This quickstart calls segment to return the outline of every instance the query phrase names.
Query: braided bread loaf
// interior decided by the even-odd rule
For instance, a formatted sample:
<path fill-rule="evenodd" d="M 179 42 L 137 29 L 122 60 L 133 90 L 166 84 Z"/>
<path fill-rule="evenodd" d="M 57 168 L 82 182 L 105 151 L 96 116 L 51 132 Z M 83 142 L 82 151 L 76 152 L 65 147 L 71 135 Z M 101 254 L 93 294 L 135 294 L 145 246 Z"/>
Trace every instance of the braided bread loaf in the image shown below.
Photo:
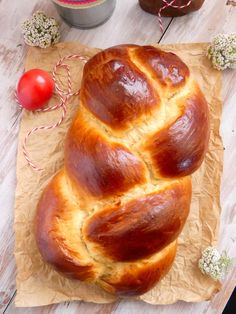
<path fill-rule="evenodd" d="M 191 174 L 199 168 L 207 150 L 209 135 L 208 107 L 205 98 L 192 77 L 187 66 L 174 54 L 165 52 L 150 46 L 123 45 L 110 48 L 99 53 L 89 60 L 85 66 L 82 80 L 79 110 L 68 132 L 65 147 L 65 159 L 64 166 L 45 189 L 38 204 L 35 227 L 37 245 L 44 259 L 65 275 L 84 281 L 93 282 L 103 287 L 105 290 L 120 296 L 140 295 L 152 288 L 169 270 L 175 257 L 177 239 L 187 219 L 191 198 Z"/>

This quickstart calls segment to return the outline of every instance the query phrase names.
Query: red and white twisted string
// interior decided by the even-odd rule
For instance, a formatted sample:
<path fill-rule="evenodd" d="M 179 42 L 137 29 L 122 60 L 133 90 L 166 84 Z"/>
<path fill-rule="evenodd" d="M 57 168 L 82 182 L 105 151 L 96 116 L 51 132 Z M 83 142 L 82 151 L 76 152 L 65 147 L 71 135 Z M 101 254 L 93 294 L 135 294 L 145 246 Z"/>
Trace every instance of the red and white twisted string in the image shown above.
<path fill-rule="evenodd" d="M 182 5 L 177 5 L 173 4 L 178 0 L 173 0 L 169 2 L 166 0 L 162 0 L 164 4 L 163 7 L 160 8 L 158 12 L 158 18 L 161 31 L 162 32 L 164 31 L 162 19 L 162 14 L 161 16 L 162 11 L 169 7 L 180 9 L 186 8 L 187 7 L 191 4 L 193 0 L 189 0 L 186 4 Z"/>
<path fill-rule="evenodd" d="M 37 112 L 47 112 L 58 109 L 58 108 L 62 108 L 62 114 L 59 120 L 55 123 L 51 125 L 47 126 L 41 126 L 35 127 L 28 132 L 25 137 L 22 146 L 23 154 L 28 164 L 36 171 L 41 171 L 44 169 L 37 166 L 32 160 L 29 155 L 27 148 L 27 142 L 30 136 L 34 133 L 40 130 L 50 130 L 55 128 L 59 126 L 63 121 L 66 115 L 67 111 L 67 103 L 71 96 L 75 96 L 80 94 L 80 90 L 72 91 L 72 83 L 70 70 L 68 65 L 62 62 L 67 60 L 78 59 L 83 62 L 87 62 L 88 58 L 89 57 L 77 55 L 70 55 L 64 57 L 60 59 L 54 67 L 52 74 L 55 85 L 55 91 L 58 95 L 60 99 L 59 104 L 41 109 L 35 110 Z M 57 70 L 60 68 L 65 68 L 67 73 L 67 79 L 68 89 L 64 90 L 60 87 L 57 81 Z M 16 100 L 20 107 L 22 108 L 20 105 L 16 94 Z"/>

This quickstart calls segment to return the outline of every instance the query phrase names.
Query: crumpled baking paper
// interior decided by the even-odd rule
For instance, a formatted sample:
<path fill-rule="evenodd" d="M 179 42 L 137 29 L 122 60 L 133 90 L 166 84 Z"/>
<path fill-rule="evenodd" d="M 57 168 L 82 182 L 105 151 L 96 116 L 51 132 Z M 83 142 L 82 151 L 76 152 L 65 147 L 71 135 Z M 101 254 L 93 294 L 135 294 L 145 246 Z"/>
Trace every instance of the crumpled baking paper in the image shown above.
<path fill-rule="evenodd" d="M 30 137 L 27 148 L 32 159 L 46 170 L 42 172 L 36 172 L 28 166 L 22 152 L 22 142 L 27 132 L 34 127 L 42 125 L 49 125 L 55 123 L 61 115 L 60 109 L 46 113 L 23 112 L 19 136 L 19 144 L 17 160 L 17 182 L 15 208 L 15 256 L 17 267 L 17 274 L 16 281 L 17 285 L 16 306 L 25 307 L 38 306 L 72 300 L 81 300 L 99 303 L 115 302 L 115 297 L 105 292 L 95 285 L 65 278 L 54 270 L 42 260 L 35 243 L 33 228 L 33 221 L 38 200 L 43 189 L 62 164 L 64 155 L 63 148 L 65 136 L 74 114 L 79 104 L 79 96 L 72 98 L 69 102 L 65 121 L 57 129 L 46 131 L 39 131 Z M 193 176 L 193 194 L 190 214 L 183 231 L 179 238 L 177 256 L 170 272 L 155 288 L 138 298 L 146 302 L 154 304 L 169 304 L 181 300 L 192 302 L 197 302 L 210 299 L 220 288 L 220 283 L 202 275 L 198 268 L 198 261 L 202 252 L 207 246 L 216 244 L 220 219 L 220 181 L 222 170 L 223 148 L 219 131 L 221 112 L 221 73 L 213 69 L 205 56 L 206 44 L 177 44 L 161 46 L 165 50 L 174 52 L 187 63 L 206 96 L 210 109 L 211 132 L 209 150 L 204 162 L 201 167 Z M 92 56 L 100 50 L 83 46 L 77 42 L 61 43 L 47 49 L 29 48 L 25 69 L 38 68 L 50 71 L 61 57 L 73 54 Z M 79 88 L 82 75 L 83 63 L 76 59 L 67 62 L 71 67 L 73 86 L 74 90 Z M 66 73 L 62 71 L 59 74 L 59 82 L 66 84 Z M 55 95 L 49 105 L 57 104 L 58 99 Z"/>

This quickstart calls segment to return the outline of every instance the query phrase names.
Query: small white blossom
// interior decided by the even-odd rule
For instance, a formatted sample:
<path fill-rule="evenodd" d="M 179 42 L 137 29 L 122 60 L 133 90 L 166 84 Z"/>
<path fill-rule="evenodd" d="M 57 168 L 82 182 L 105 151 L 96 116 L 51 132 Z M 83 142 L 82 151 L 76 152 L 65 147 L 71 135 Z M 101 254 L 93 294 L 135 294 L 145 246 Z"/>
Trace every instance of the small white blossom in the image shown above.
<path fill-rule="evenodd" d="M 229 68 L 236 69 L 236 34 L 218 34 L 213 40 L 211 44 L 208 48 L 207 53 L 208 58 L 212 61 L 213 67 L 219 70 L 223 70 L 227 68 Z"/>
<path fill-rule="evenodd" d="M 198 264 L 200 269 L 202 273 L 208 275 L 215 280 L 219 280 L 222 279 L 227 269 L 231 263 L 231 262 L 230 258 L 226 255 L 226 252 L 223 252 L 223 254 L 220 254 L 216 248 L 212 247 L 208 247 L 203 251 L 201 259 L 200 259 Z"/>
<path fill-rule="evenodd" d="M 44 12 L 38 11 L 34 13 L 32 18 L 25 21 L 22 25 L 22 32 L 24 36 L 25 43 L 31 46 L 37 46 L 42 48 L 46 48 L 58 42 L 60 38 L 59 27 L 58 23 L 55 19 L 51 17 L 47 17 Z"/>

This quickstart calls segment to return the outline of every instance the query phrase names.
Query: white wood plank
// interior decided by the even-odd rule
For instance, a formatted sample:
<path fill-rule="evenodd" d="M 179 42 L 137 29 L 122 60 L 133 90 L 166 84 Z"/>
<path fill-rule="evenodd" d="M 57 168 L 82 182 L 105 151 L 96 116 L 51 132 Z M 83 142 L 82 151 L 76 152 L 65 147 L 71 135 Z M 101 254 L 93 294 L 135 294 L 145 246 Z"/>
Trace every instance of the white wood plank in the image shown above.
<path fill-rule="evenodd" d="M 14 98 L 14 92 L 16 83 L 24 69 L 24 61 L 26 50 L 21 36 L 20 27 L 21 22 L 31 15 L 32 11 L 38 10 L 37 0 L 24 1 L 20 3 L 17 1 L 8 1 L 2 0 L 0 3 L 0 23 L 1 27 L 0 48 L 0 73 L 1 77 L 0 84 L 0 93 L 1 97 L 0 108 L 0 198 L 0 286 L 0 312 L 3 311 L 11 299 L 15 291 L 15 262 L 13 254 L 14 248 L 14 232 L 13 228 L 14 208 L 14 197 L 16 182 L 15 169 L 18 139 L 18 133 L 20 118 L 20 111 L 17 107 Z M 49 1 L 42 1 L 43 8 Z M 54 11 L 54 6 L 50 6 Z"/>
<path fill-rule="evenodd" d="M 66 35 L 65 40 L 69 41 L 73 41 L 77 40 L 84 44 L 94 47 L 101 48 L 106 48 L 114 45 L 127 43 L 140 44 L 154 43 L 158 42 L 162 35 L 159 26 L 157 17 L 148 13 L 147 13 L 140 8 L 137 0 L 131 0 L 127 1 L 121 0 L 117 0 L 117 5 L 113 15 L 108 22 L 100 26 L 100 27 L 84 31 L 72 28 L 70 32 Z M 171 19 L 166 17 L 163 21 L 164 30 L 166 28 Z"/>
<path fill-rule="evenodd" d="M 33 308 L 15 308 L 13 303 L 11 303 L 7 310 L 6 314 L 44 314 L 48 313 L 61 314 L 76 314 L 80 313 L 82 314 L 86 313 L 91 314 L 152 314 L 171 314 L 173 313 L 178 314 L 182 314 L 182 310 L 186 310 L 186 313 L 190 314 L 203 313 L 206 301 L 202 303 L 201 306 L 194 304 L 189 304 L 182 302 L 178 302 L 175 306 L 175 312 L 173 312 L 173 305 L 159 306 L 147 304 L 143 302 L 137 301 L 126 301 L 117 302 L 114 304 L 102 305 L 89 303 L 79 302 L 70 302 L 61 304 L 57 306 Z"/>
<path fill-rule="evenodd" d="M 122 302 L 105 306 L 75 302 L 41 308 L 29 309 L 15 309 L 13 302 L 9 307 L 6 313 L 82 313 L 86 312 L 91 313 L 195 313 L 221 313 L 224 306 L 235 283 L 235 272 L 231 272 L 225 284 L 226 290 L 223 297 L 216 297 L 211 303 L 205 302 L 198 304 L 188 304 L 181 302 L 168 306 L 154 306 L 145 304 L 141 302 L 122 301 Z M 234 225 L 235 221 L 235 170 L 232 166 L 235 156 L 234 144 L 235 136 L 232 131 L 235 125 L 235 102 L 236 96 L 234 92 L 236 77 L 232 72 L 228 72 L 225 77 L 224 99 L 225 103 L 222 122 L 222 133 L 226 149 L 225 154 L 225 163 L 224 176 L 222 184 L 222 194 L 223 210 L 221 229 L 222 238 L 220 247 L 228 249 L 233 256 L 235 250 L 234 242 L 236 238 Z M 158 36 L 154 37 L 156 29 L 156 19 L 148 14 L 141 14 L 134 1 L 130 1 L 135 9 L 136 18 L 132 20 L 132 5 L 126 11 L 126 17 L 130 23 L 124 32 L 121 28 L 123 22 L 121 0 L 118 5 L 120 18 L 111 34 L 109 33 L 108 24 L 110 29 L 114 22 L 114 15 L 111 20 L 100 28 L 89 31 L 82 31 L 70 28 L 63 24 L 63 38 L 67 40 L 79 40 L 85 44 L 101 47 L 105 47 L 122 42 L 148 43 L 158 41 Z M 174 20 L 172 24 L 164 38 L 164 42 L 208 41 L 212 35 L 222 31 L 229 32 L 235 30 L 236 22 L 233 9 L 224 5 L 223 1 L 207 1 L 201 12 L 201 19 L 197 13 Z M 0 239 L 0 247 L 6 248 L 2 253 L 5 262 L 1 269 L 6 268 L 6 272 L 0 275 L 0 287 L 6 287 L 6 291 L 13 291 L 12 286 L 14 275 L 14 262 L 12 262 L 12 230 L 8 231 L 12 226 L 12 212 L 14 181 L 14 167 L 15 153 L 10 150 L 11 145 L 13 151 L 17 141 L 13 135 L 2 140 L 1 152 L 7 151 L 5 164 L 1 162 L 0 169 L 5 169 L 5 165 L 13 159 L 12 173 L 7 175 L 2 183 L 1 190 L 6 194 L 3 204 L 6 209 L 4 218 L 0 222 L 5 222 L 6 230 L 5 232 L 0 225 L 0 231 L 4 240 Z M 0 107 L 1 126 L 6 130 L 10 130 L 16 133 L 18 125 L 12 126 L 16 117 L 14 108 Z M 9 80 L 0 85 L 4 96 L 6 86 L 10 86 L 14 80 L 13 76 L 23 68 L 14 70 L 14 66 L 19 66 L 19 60 L 15 59 L 10 68 L 12 72 L 8 73 L 8 61 L 4 70 Z M 36 1 L 24 1 L 23 7 L 17 15 L 10 14 L 17 21 L 25 15 L 29 15 Z M 9 47 L 2 55 L 13 58 L 18 55 L 16 51 L 12 53 L 8 51 L 12 44 L 8 42 L 11 34 L 15 36 L 18 25 L 15 21 L 15 27 L 9 35 L 4 34 L 5 38 L 3 47 Z M 144 27 L 150 18 L 153 23 L 140 33 L 140 26 Z M 8 98 L 8 92 L 0 106 L 4 103 L 12 105 Z M 3 296 L 4 302 L 9 299 L 10 293 Z M 4 22 L 8 30 L 10 18 Z M 18 58 L 21 57 L 22 50 L 19 46 Z M 2 1 L 0 7 L 4 2 L 4 8 L 7 8 L 7 1 Z M 47 3 L 43 0 L 41 6 L 46 8 Z M 53 7 L 49 6 L 49 11 L 54 12 Z M 126 32 L 134 26 L 132 32 Z M 137 27 L 136 22 L 142 20 Z M 145 24 L 143 19 L 145 15 Z"/>
<path fill-rule="evenodd" d="M 206 0 L 201 10 L 195 12 L 182 17 L 174 18 L 170 26 L 167 30 L 162 39 L 162 43 L 199 42 L 206 42 L 210 41 L 213 36 L 220 33 L 235 33 L 236 27 L 236 8 L 232 6 L 226 5 L 226 0 L 216 0 L 212 1 Z"/>
<path fill-rule="evenodd" d="M 235 242 L 235 229 L 233 224 L 235 223 L 235 201 L 234 197 L 235 193 L 235 172 L 231 165 L 234 159 L 233 144 L 235 141 L 235 136 L 230 135 L 230 127 L 236 124 L 233 104 L 235 103 L 235 96 L 233 92 L 233 85 L 235 85 L 235 76 L 230 71 L 225 78 L 226 82 L 224 92 L 225 105 L 223 114 L 222 133 L 226 148 L 224 178 L 222 185 L 222 194 L 223 210 L 221 229 L 222 234 L 221 247 L 229 248 L 231 254 L 235 253 L 234 247 L 230 241 Z M 233 16 L 232 8 L 223 6 L 222 1 L 207 1 L 201 12 L 201 20 L 197 13 L 174 20 L 172 25 L 164 39 L 165 42 L 208 41 L 213 34 L 224 31 L 229 32 L 235 30 L 235 20 Z M 235 273 L 231 272 L 228 279 L 225 283 L 226 288 L 230 286 L 225 298 L 217 297 L 213 299 L 214 303 L 204 302 L 200 304 L 187 304 L 179 301 L 176 305 L 164 306 L 154 306 L 145 304 L 138 302 L 123 301 L 118 304 L 110 305 L 107 313 L 150 313 L 154 312 L 167 313 L 221 313 L 225 303 L 234 284 L 235 277 Z M 32 310 L 30 309 L 15 309 L 12 303 L 8 313 L 75 313 L 88 311 L 88 313 L 105 313 L 107 306 L 79 303 L 73 302 L 73 303 Z M 93 45 L 89 37 L 84 33 L 84 42 Z M 73 39 L 71 33 L 69 33 L 68 38 Z M 76 32 L 75 37 L 77 36 L 77 31 L 72 29 L 72 32 Z M 215 6 L 218 8 L 216 12 Z"/>
<path fill-rule="evenodd" d="M 10 300 L 15 290 L 15 263 L 13 254 L 14 246 L 13 219 L 14 214 L 13 211 L 14 204 L 14 200 L 11 194 L 5 192 L 9 190 L 14 191 L 16 183 L 15 176 L 15 158 L 11 158 L 16 154 L 17 148 L 17 132 L 8 132 L 6 137 L 5 145 L 3 146 L 0 145 L 0 158 L 1 162 L 0 167 L 0 182 L 1 180 L 0 189 L 0 213 L 0 248 L 0 296 L 0 312 L 7 304 Z"/>
<path fill-rule="evenodd" d="M 236 109 L 235 105 L 236 99 L 236 93 L 235 89 L 236 79 L 236 72 L 228 70 L 224 73 L 222 98 L 223 96 L 223 108 L 221 128 L 221 133 L 225 149 L 223 178 L 221 188 L 221 199 L 222 211 L 220 227 L 219 246 L 221 250 L 226 249 L 233 258 L 235 264 L 236 252 L 236 174 L 235 160 L 236 156 L 235 146 L 236 140 Z M 178 42 L 193 42 L 210 41 L 217 33 L 233 33 L 236 29 L 236 7 L 226 5 L 226 1 L 218 0 L 213 1 L 206 1 L 200 13 L 196 13 L 173 20 L 170 27 L 165 34 L 162 41 L 163 43 Z M 223 310 L 236 284 L 236 271 L 234 265 L 225 281 L 221 291 L 205 306 L 204 313 L 222 313 Z"/>
<path fill-rule="evenodd" d="M 59 19 L 58 15 L 52 3 L 47 0 L 38 1 L 32 0 L 16 1 L 0 0 L 0 23 L 2 31 L 0 39 L 0 93 L 1 97 L 0 108 L 0 206 L 0 249 L 1 253 L 0 258 L 0 312 L 4 310 L 9 302 L 15 291 L 15 264 L 13 254 L 14 239 L 13 226 L 13 219 L 14 195 L 16 183 L 15 170 L 16 154 L 20 112 L 15 105 L 14 96 L 14 90 L 17 80 L 23 72 L 26 49 L 20 31 L 20 23 L 37 10 L 42 10 Z M 103 48 L 113 45 L 126 42 L 139 43 L 143 43 L 158 42 L 161 36 L 157 20 L 157 18 L 142 11 L 139 7 L 136 0 L 128 0 L 124 6 L 124 1 L 118 0 L 116 9 L 112 17 L 106 24 L 94 29 L 83 31 L 70 27 L 61 21 L 61 26 L 62 40 L 78 40 L 85 44 Z M 67 305 L 61 305 L 57 306 L 52 306 L 42 309 L 37 309 L 37 313 L 47 313 L 55 311 L 59 313 L 67 309 Z M 90 305 L 91 309 L 105 313 L 104 311 L 110 312 L 113 305 L 104 306 L 96 305 Z M 30 313 L 32 309 L 16 309 L 12 303 L 6 312 L 10 313 L 16 312 Z M 78 303 L 74 303 L 70 306 L 69 311 L 76 307 L 78 310 Z M 89 308 L 83 302 L 82 304 L 82 312 Z M 165 28 L 171 19 L 165 19 L 164 26 Z M 32 312 L 36 313 L 34 309 Z"/>

